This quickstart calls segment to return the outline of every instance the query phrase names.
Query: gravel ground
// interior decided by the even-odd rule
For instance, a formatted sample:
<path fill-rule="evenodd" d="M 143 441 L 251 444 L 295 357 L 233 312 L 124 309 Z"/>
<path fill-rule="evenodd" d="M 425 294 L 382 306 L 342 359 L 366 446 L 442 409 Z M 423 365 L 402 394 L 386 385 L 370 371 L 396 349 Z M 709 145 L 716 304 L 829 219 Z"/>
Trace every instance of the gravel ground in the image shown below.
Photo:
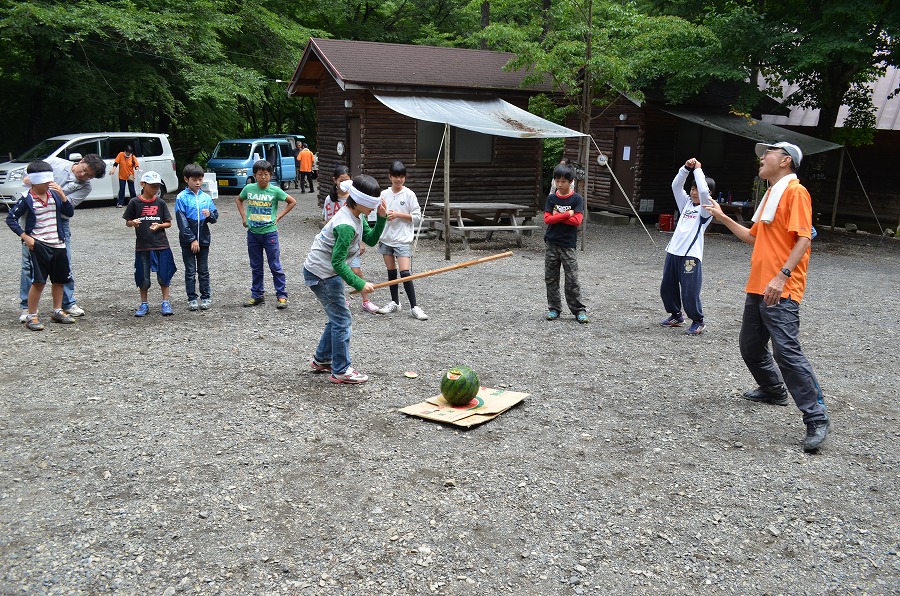
<path fill-rule="evenodd" d="M 738 355 L 737 337 L 750 249 L 729 235 L 707 234 L 704 298 L 708 332 L 697 338 L 655 325 L 664 315 L 657 293 L 667 235 L 652 230 L 656 248 L 640 228 L 591 226 L 579 267 L 592 322 L 581 326 L 569 315 L 546 322 L 541 235 L 528 238 L 512 257 L 416 282 L 417 294 L 431 320 L 418 323 L 405 311 L 388 317 L 361 313 L 354 301 L 353 365 L 372 376 L 363 386 L 333 386 L 306 365 L 326 318 L 302 280 L 302 262 L 316 231 L 317 210 L 309 193 L 279 227 L 291 306 L 241 308 L 250 280 L 242 226 L 230 197 L 223 197 L 210 260 L 215 307 L 207 312 L 188 313 L 181 283 L 172 283 L 176 316 L 160 317 L 158 287 L 151 288 L 152 314 L 143 320 L 132 317 L 138 301 L 132 274 L 134 235 L 112 206 L 79 209 L 73 222 L 79 303 L 89 314 L 71 327 L 49 323 L 43 333 L 27 333 L 17 321 L 19 243 L 10 232 L 0 234 L 0 289 L 6 298 L 0 330 L 4 366 L 0 396 L 0 594 L 613 594 L 674 593 L 797 594 L 898 593 L 900 589 L 900 471 L 897 451 L 900 324 L 900 242 L 866 236 L 821 235 L 814 245 L 801 339 L 825 390 L 835 430 L 817 456 L 802 453 L 803 426 L 796 408 L 765 407 L 738 398 L 753 383 Z M 478 370 L 483 385 L 530 393 L 525 402 L 481 427 L 466 431 L 402 415 L 396 409 L 435 395 L 442 371 L 459 362 Z M 453 263 L 509 249 L 508 236 L 474 243 L 468 252 L 455 241 Z M 444 266 L 442 241 L 423 240 L 413 260 L 416 272 Z M 385 276 L 379 255 L 365 255 L 362 269 L 377 282 Z"/>

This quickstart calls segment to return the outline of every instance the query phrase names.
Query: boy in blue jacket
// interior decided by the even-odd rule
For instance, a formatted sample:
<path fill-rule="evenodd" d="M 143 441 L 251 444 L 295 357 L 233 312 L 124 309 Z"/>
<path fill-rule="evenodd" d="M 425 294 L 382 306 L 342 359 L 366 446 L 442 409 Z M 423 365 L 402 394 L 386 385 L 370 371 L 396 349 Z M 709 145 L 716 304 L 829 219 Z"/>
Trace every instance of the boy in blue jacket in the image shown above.
<path fill-rule="evenodd" d="M 185 285 L 190 311 L 205 310 L 211 308 L 211 292 L 208 259 L 211 236 L 208 224 L 216 222 L 219 215 L 215 204 L 210 196 L 201 190 L 204 172 L 201 166 L 192 163 L 184 167 L 183 176 L 187 186 L 177 197 L 175 208 L 176 219 L 179 229 L 179 238 L 183 260 L 185 265 Z M 199 275 L 199 305 L 196 283 Z"/>
<path fill-rule="evenodd" d="M 9 212 L 6 221 L 11 230 L 18 235 L 30 252 L 32 271 L 32 282 L 28 295 L 27 314 L 24 322 L 26 329 L 39 332 L 45 328 L 38 318 L 38 304 L 47 279 L 50 278 L 53 307 L 52 321 L 70 325 L 76 321 L 62 310 L 63 288 L 71 276 L 62 229 L 61 217 L 72 217 L 75 209 L 63 192 L 50 190 L 50 184 L 54 181 L 52 166 L 45 161 L 35 161 L 28 164 L 26 169 L 31 185 L 30 190 L 22 196 Z"/>

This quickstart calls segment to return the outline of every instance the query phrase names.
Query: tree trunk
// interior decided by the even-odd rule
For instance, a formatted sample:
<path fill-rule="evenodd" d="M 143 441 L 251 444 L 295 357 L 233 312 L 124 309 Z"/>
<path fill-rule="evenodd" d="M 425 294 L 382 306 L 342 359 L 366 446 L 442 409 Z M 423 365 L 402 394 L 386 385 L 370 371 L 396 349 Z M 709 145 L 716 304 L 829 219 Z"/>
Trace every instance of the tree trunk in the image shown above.
<path fill-rule="evenodd" d="M 490 2 L 486 0 L 481 3 L 481 29 L 483 30 L 487 28 L 490 24 Z M 481 50 L 489 50 L 488 44 L 486 39 L 482 38 L 481 43 Z"/>

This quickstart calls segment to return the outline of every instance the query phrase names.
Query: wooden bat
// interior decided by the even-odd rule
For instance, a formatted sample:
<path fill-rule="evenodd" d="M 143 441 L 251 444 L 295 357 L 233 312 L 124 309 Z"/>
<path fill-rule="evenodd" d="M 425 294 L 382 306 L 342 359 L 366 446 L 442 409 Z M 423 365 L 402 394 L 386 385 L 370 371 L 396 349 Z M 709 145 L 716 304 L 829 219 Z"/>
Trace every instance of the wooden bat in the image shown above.
<path fill-rule="evenodd" d="M 495 260 L 513 255 L 513 251 L 508 251 L 498 254 L 463 262 L 453 265 L 432 270 L 419 273 L 389 281 L 374 284 L 374 289 L 378 289 L 395 285 L 420 278 L 431 276 Z M 351 294 L 359 293 L 357 290 L 353 290 Z"/>

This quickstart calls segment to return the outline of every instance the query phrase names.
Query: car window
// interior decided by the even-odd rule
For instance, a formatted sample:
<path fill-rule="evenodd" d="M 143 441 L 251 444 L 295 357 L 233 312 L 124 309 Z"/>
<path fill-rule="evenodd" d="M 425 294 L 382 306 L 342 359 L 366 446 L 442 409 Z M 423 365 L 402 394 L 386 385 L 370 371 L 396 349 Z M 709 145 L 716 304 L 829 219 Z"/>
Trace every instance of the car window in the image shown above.
<path fill-rule="evenodd" d="M 251 145 L 247 143 L 222 142 L 218 144 L 212 157 L 214 158 L 229 159 L 247 159 L 250 154 Z"/>
<path fill-rule="evenodd" d="M 123 152 L 126 146 L 132 146 L 137 156 L 140 157 L 139 148 L 133 138 L 111 137 L 108 139 L 107 154 L 103 154 L 103 158 L 113 159 L 121 152 Z"/>
<path fill-rule="evenodd" d="M 279 144 L 281 151 L 281 157 L 283 158 L 292 157 L 294 153 L 289 143 L 281 143 Z"/>
<path fill-rule="evenodd" d="M 47 139 L 20 155 L 15 161 L 22 162 L 28 162 L 45 159 L 55 153 L 65 141 L 58 139 Z"/>
<path fill-rule="evenodd" d="M 95 153 L 99 154 L 100 150 L 99 143 L 100 139 L 94 138 L 76 142 L 65 148 L 63 152 L 58 156 L 68 160 L 72 154 L 78 153 L 83 157 L 88 154 Z"/>
<path fill-rule="evenodd" d="M 148 157 L 161 156 L 163 153 L 163 146 L 160 137 L 139 137 L 140 150 L 135 146 L 136 151 L 139 151 L 138 155 Z"/>

